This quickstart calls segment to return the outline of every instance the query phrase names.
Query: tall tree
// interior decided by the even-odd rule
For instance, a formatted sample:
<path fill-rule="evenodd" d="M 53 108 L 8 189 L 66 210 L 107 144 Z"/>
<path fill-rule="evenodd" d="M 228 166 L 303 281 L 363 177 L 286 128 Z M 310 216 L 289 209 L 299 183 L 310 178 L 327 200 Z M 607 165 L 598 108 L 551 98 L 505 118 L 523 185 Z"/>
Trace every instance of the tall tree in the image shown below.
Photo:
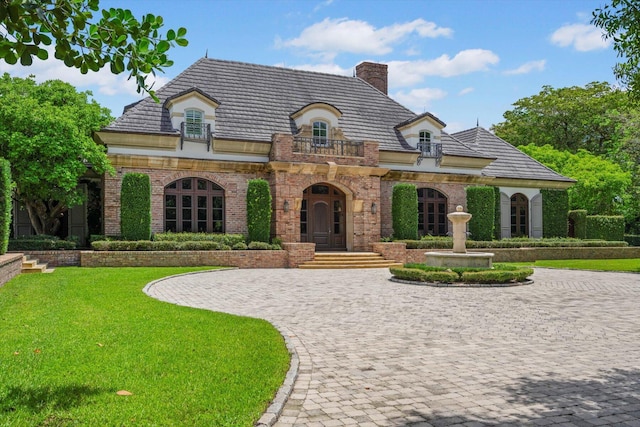
<path fill-rule="evenodd" d="M 93 100 L 89 100 L 90 92 L 77 92 L 73 86 L 58 80 L 44 82 L 39 85 L 32 79 L 11 78 L 6 72 L 0 79 L 0 156 L 10 161 L 12 178 L 15 182 L 15 197 L 26 207 L 32 224 L 37 234 L 55 234 L 60 226 L 60 219 L 69 207 L 82 203 L 84 195 L 77 189 L 78 180 L 91 167 L 96 173 L 113 172 L 106 155 L 105 147 L 97 145 L 92 138 L 92 133 L 112 121 L 108 110 L 101 107 Z"/>
<path fill-rule="evenodd" d="M 99 70 L 108 64 L 114 75 L 129 71 L 129 78 L 135 78 L 138 86 L 138 92 L 145 91 L 155 96 L 151 88 L 145 81 L 145 77 L 173 64 L 166 52 L 174 45 L 185 46 L 189 43 L 185 38 L 187 30 L 181 27 L 176 31 L 171 29 L 164 35 L 160 33 L 163 23 L 163 17 L 147 14 L 139 21 L 133 16 L 130 10 L 115 8 L 100 11 L 100 19 L 94 18 L 94 13 L 99 11 L 99 0 L 0 0 L 0 59 L 10 64 L 20 63 L 27 66 L 32 64 L 34 57 L 41 60 L 48 59 L 47 46 L 55 42 L 55 57 L 63 61 L 66 66 L 78 68 L 82 73 Z"/>
<path fill-rule="evenodd" d="M 640 7 L 636 0 L 611 0 L 611 3 L 597 9 L 593 12 L 591 23 L 604 30 L 603 38 L 612 40 L 614 48 L 619 58 L 624 60 L 614 65 L 614 74 L 619 81 L 628 87 L 629 91 L 636 100 L 640 100 Z"/>

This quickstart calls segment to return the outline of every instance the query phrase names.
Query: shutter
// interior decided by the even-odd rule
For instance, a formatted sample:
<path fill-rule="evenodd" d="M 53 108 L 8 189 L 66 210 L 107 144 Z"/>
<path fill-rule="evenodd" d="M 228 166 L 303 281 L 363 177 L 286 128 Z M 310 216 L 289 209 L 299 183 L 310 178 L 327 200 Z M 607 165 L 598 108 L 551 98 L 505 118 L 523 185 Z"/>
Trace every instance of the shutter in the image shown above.
<path fill-rule="evenodd" d="M 500 222 L 501 226 L 500 235 L 501 238 L 507 238 L 511 237 L 511 202 L 509 197 L 505 194 L 501 192 L 500 195 Z"/>
<path fill-rule="evenodd" d="M 541 194 L 538 194 L 532 198 L 530 204 L 530 211 L 531 231 L 530 236 L 534 238 L 543 238 L 543 221 L 542 204 L 543 202 Z"/>

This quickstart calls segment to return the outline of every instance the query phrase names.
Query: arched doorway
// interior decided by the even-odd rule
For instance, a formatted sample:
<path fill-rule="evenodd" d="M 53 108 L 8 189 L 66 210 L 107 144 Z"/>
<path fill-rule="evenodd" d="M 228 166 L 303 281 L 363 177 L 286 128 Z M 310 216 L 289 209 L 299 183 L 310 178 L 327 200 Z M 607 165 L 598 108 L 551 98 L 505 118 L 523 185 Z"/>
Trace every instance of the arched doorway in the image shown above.
<path fill-rule="evenodd" d="M 417 190 L 418 194 L 418 230 L 420 236 L 428 235 L 435 236 L 446 236 L 448 231 L 447 206 L 447 197 L 437 190 L 430 188 L 421 188 Z"/>
<path fill-rule="evenodd" d="M 301 242 L 315 242 L 317 251 L 331 251 L 346 250 L 345 213 L 345 194 L 336 188 L 328 184 L 316 184 L 304 189 L 300 217 Z"/>
<path fill-rule="evenodd" d="M 221 233 L 225 232 L 224 219 L 224 190 L 215 183 L 202 178 L 189 177 L 176 180 L 164 187 L 164 230 L 171 232 L 194 232 Z"/>
<path fill-rule="evenodd" d="M 511 237 L 529 237 L 529 203 L 527 197 L 521 193 L 516 193 L 511 198 Z"/>

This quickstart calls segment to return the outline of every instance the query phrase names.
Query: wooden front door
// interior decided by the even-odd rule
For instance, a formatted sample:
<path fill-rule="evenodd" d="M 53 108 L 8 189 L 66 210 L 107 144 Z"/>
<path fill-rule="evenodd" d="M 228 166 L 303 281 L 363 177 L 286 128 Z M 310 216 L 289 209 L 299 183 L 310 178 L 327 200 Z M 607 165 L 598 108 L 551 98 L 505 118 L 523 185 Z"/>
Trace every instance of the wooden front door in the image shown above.
<path fill-rule="evenodd" d="M 326 184 L 316 184 L 304 190 L 301 214 L 301 241 L 316 243 L 316 251 L 327 251 L 346 250 L 346 240 L 344 219 L 345 195 L 334 187 Z"/>

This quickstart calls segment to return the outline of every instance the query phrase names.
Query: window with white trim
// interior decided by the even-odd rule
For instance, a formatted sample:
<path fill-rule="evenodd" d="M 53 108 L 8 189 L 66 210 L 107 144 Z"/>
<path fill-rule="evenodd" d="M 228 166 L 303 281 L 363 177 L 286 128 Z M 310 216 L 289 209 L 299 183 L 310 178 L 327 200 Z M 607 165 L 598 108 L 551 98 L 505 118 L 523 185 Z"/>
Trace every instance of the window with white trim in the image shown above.
<path fill-rule="evenodd" d="M 314 121 L 313 124 L 312 129 L 313 145 L 324 146 L 328 145 L 328 129 L 329 127 L 327 122 L 321 121 Z"/>
<path fill-rule="evenodd" d="M 198 138 L 203 136 L 204 132 L 204 115 L 202 111 L 193 109 L 189 109 L 185 111 L 185 136 L 188 138 Z"/>
<path fill-rule="evenodd" d="M 431 133 L 427 131 L 423 130 L 419 132 L 419 140 L 417 148 L 423 153 L 428 154 L 430 154 L 432 150 L 431 137 Z"/>

